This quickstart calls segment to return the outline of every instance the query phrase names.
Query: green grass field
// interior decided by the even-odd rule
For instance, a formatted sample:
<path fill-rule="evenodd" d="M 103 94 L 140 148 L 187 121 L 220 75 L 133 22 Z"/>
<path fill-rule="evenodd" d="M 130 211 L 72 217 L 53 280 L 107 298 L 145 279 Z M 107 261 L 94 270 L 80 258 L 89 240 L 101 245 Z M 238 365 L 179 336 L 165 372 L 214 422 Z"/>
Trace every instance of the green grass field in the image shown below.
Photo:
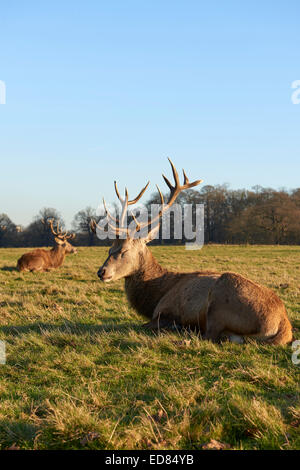
<path fill-rule="evenodd" d="M 290 345 L 285 347 L 261 345 L 252 341 L 242 345 L 226 343 L 216 345 L 200 339 L 196 334 L 188 332 L 165 332 L 158 335 L 143 330 L 142 325 L 145 321 L 128 306 L 122 281 L 105 285 L 98 280 L 96 272 L 106 256 L 107 248 L 79 248 L 79 255 L 67 257 L 64 267 L 49 273 L 20 273 L 13 269 L 24 249 L 0 249 L 0 339 L 6 341 L 7 363 L 0 366 L 0 449 L 14 445 L 22 449 L 199 449 L 213 439 L 229 445 L 233 449 L 300 449 L 299 366 L 293 364 L 291 359 L 292 349 Z M 155 255 L 164 266 L 176 270 L 209 269 L 238 272 L 275 290 L 285 303 L 294 328 L 294 336 L 299 339 L 300 283 L 300 247 L 254 246 L 206 246 L 200 251 L 187 251 L 182 247 L 152 247 Z"/>

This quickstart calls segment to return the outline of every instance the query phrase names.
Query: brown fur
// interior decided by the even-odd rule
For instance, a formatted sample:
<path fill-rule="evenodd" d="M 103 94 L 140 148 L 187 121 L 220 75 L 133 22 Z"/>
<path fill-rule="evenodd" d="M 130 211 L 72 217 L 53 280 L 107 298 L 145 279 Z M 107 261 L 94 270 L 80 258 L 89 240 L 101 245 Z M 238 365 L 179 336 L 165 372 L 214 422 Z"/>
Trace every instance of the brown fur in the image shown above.
<path fill-rule="evenodd" d="M 107 282 L 125 277 L 125 289 L 127 297 L 132 307 L 136 309 L 139 314 L 151 320 L 146 326 L 153 328 L 160 328 L 167 327 L 173 324 L 189 327 L 197 327 L 204 334 L 206 338 L 217 342 L 224 336 L 229 337 L 233 335 L 253 337 L 266 342 L 276 344 L 286 344 L 292 340 L 292 329 L 284 305 L 277 295 L 269 289 L 251 281 L 238 274 L 232 273 L 221 274 L 209 271 L 187 273 L 171 272 L 160 266 L 146 245 L 148 240 L 129 238 L 125 240 L 116 240 L 113 244 L 107 259 L 98 272 L 100 279 Z"/>
<path fill-rule="evenodd" d="M 142 190 L 136 198 L 129 201 L 127 189 L 125 191 L 125 197 L 121 198 L 115 181 L 115 189 L 122 206 L 122 213 L 117 225 L 117 220 L 110 214 L 105 206 L 109 226 L 119 238 L 115 240 L 103 265 L 99 268 L 98 275 L 102 281 L 107 282 L 125 278 L 125 288 L 127 297 L 131 305 L 142 315 L 152 320 L 146 326 L 153 328 L 167 327 L 173 324 L 199 328 L 208 340 L 218 341 L 225 335 L 240 340 L 246 335 L 274 344 L 286 344 L 292 340 L 292 329 L 282 302 L 274 292 L 235 273 L 220 274 L 212 272 L 173 273 L 160 266 L 146 246 L 159 228 L 158 222 L 166 210 L 168 210 L 182 191 L 198 185 L 203 180 L 198 180 L 190 183 L 184 171 L 184 184 L 180 184 L 178 173 L 170 159 L 174 180 L 174 185 L 163 175 L 165 181 L 170 190 L 170 195 L 166 204 L 160 190 L 158 189 L 161 202 L 161 209 L 151 222 L 151 231 L 143 238 L 135 238 L 135 232 L 139 232 L 149 225 L 149 220 L 144 224 L 139 224 L 134 217 L 136 228 L 132 231 L 123 226 L 128 206 L 136 203 L 145 191 L 149 182 Z M 96 223 L 92 223 L 92 229 L 96 230 Z"/>
<path fill-rule="evenodd" d="M 55 246 L 50 250 L 40 249 L 36 249 L 32 251 L 21 256 L 17 263 L 17 269 L 20 271 L 33 271 L 31 272 L 40 271 L 48 271 L 60 267 L 63 263 L 66 255 L 72 253 L 77 253 L 76 248 L 72 246 L 69 242 L 55 239 Z"/>
<path fill-rule="evenodd" d="M 224 273 L 216 282 L 210 291 L 208 300 L 207 323 L 206 337 L 218 341 L 224 332 L 227 332 L 243 336 L 249 336 L 269 343 L 278 344 L 282 344 L 289 343 L 292 339 L 292 328 L 287 316 L 285 306 L 279 297 L 271 290 L 252 281 L 236 273 Z"/>

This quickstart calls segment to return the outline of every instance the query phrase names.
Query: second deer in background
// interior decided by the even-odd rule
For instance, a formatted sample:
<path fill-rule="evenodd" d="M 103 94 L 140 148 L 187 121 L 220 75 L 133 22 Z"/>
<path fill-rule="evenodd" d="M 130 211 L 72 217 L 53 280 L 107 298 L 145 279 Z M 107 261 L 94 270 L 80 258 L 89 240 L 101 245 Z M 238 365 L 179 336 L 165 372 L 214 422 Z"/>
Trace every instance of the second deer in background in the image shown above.
<path fill-rule="evenodd" d="M 39 249 L 34 250 L 21 256 L 17 263 L 17 269 L 20 271 L 48 271 L 59 267 L 62 265 L 67 254 L 77 253 L 77 249 L 67 241 L 75 238 L 75 234 L 68 234 L 68 232 L 63 232 L 59 227 L 59 223 L 57 223 L 56 232 L 53 227 L 53 220 L 49 220 L 49 224 L 51 231 L 54 236 L 55 245 L 51 250 Z"/>

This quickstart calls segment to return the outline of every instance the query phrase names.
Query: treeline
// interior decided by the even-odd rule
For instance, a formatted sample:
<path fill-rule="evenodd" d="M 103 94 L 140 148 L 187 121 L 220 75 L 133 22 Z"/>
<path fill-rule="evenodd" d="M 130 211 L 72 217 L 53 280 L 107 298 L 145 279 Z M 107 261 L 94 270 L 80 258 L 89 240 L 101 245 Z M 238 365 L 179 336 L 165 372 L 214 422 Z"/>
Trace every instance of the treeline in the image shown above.
<path fill-rule="evenodd" d="M 61 229 L 66 230 L 65 222 L 57 210 L 53 208 L 44 208 L 36 215 L 31 223 L 26 227 L 14 224 L 6 214 L 0 214 L 0 247 L 44 247 L 53 245 L 53 236 L 49 224 L 49 220 L 54 220 L 54 228 L 58 224 Z M 92 219 L 99 219 L 96 215 L 96 211 L 89 207 L 84 210 L 78 212 L 74 218 L 71 231 L 76 233 L 76 238 L 72 240 L 72 244 L 81 246 L 89 245 L 89 246 L 101 244 L 91 229 L 90 223 Z"/>
<path fill-rule="evenodd" d="M 200 191 L 188 190 L 180 195 L 177 202 L 181 204 L 204 204 L 205 243 L 258 244 L 300 244 L 300 188 L 290 191 L 282 190 L 278 191 L 270 188 L 254 187 L 250 190 L 230 190 L 226 184 L 217 186 L 203 186 Z M 49 219 L 53 219 L 65 228 L 64 220 L 55 209 L 47 208 L 41 210 L 29 226 L 24 228 L 13 223 L 6 214 L 0 214 L 0 247 L 19 246 L 49 246 L 53 244 L 53 237 L 48 225 Z M 95 210 L 89 207 L 75 214 L 71 229 L 78 234 L 72 243 L 76 245 L 88 246 L 108 244 L 108 240 L 100 241 L 91 230 L 90 223 L 92 219 L 98 220 Z M 158 195 L 153 195 L 147 203 L 148 207 L 153 203 L 159 203 Z M 174 240 L 172 236 L 170 241 L 162 241 L 161 236 L 157 243 L 179 243 L 186 240 Z"/>

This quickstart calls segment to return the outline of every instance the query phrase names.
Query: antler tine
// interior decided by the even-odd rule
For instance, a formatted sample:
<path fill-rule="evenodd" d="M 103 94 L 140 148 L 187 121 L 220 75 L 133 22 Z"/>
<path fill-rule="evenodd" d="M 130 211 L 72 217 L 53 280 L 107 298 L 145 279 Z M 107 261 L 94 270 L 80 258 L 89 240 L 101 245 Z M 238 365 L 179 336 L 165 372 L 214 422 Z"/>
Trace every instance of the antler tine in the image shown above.
<path fill-rule="evenodd" d="M 114 185 L 116 194 L 122 205 L 123 205 L 125 201 L 124 200 L 120 195 L 117 185 L 117 183 L 118 182 L 114 181 Z M 128 191 L 126 187 L 125 190 L 125 200 L 127 199 L 128 202 Z"/>
<path fill-rule="evenodd" d="M 174 189 L 174 188 L 166 176 L 162 174 L 163 177 L 170 190 L 173 191 Z"/>
<path fill-rule="evenodd" d="M 67 239 L 74 239 L 76 236 L 77 235 L 73 233 L 69 234 L 66 232 L 66 234 L 64 238 Z"/>
<path fill-rule="evenodd" d="M 129 202 L 128 201 L 129 196 L 128 193 L 127 187 L 125 187 L 125 201 L 124 201 L 126 206 L 127 206 Z"/>
<path fill-rule="evenodd" d="M 149 180 L 143 189 L 142 187 L 142 189 L 135 199 L 129 200 L 128 201 L 128 205 L 132 205 L 136 203 L 142 196 L 146 190 L 150 183 L 150 181 Z M 115 181 L 114 180 L 114 185 L 116 194 L 121 203 L 124 203 L 124 199 L 121 197 L 117 186 L 117 182 Z M 125 196 L 126 198 L 126 193 L 128 197 L 128 192 L 126 187 L 125 190 Z"/>
<path fill-rule="evenodd" d="M 167 209 L 171 207 L 181 192 L 186 189 L 199 185 L 203 180 L 197 180 L 191 183 L 190 184 L 188 177 L 183 169 L 183 174 L 184 180 L 183 185 L 180 185 L 180 181 L 179 178 L 178 173 L 173 163 L 169 157 L 168 159 L 171 166 L 174 179 L 174 187 L 171 183 L 168 178 L 164 175 L 162 175 L 166 183 L 170 190 L 170 195 L 166 204 L 164 202 L 163 196 L 158 186 L 157 187 L 161 201 L 161 208 L 157 216 L 148 224 L 144 224 L 143 227 L 157 222 L 162 216 Z"/>
<path fill-rule="evenodd" d="M 116 181 L 114 181 L 114 185 L 116 194 L 118 198 L 121 203 L 122 209 L 121 216 L 119 220 L 119 227 L 122 226 L 124 221 L 126 212 L 128 205 L 128 191 L 126 187 L 125 188 L 125 199 L 122 198 L 119 193 Z M 106 210 L 107 214 L 109 213 Z"/>
<path fill-rule="evenodd" d="M 104 197 L 103 199 L 103 203 L 105 211 L 107 215 L 110 219 L 116 223 L 117 223 L 117 219 L 113 216 L 111 214 L 108 210 L 106 204 Z"/>
<path fill-rule="evenodd" d="M 132 211 L 130 211 L 132 217 L 136 225 L 136 227 L 135 231 L 138 232 L 140 230 L 141 226 L 139 222 L 137 220 Z"/>
<path fill-rule="evenodd" d="M 150 183 L 150 182 L 149 180 L 143 189 L 142 187 L 142 189 L 135 199 L 133 199 L 129 201 L 128 200 L 128 205 L 132 205 L 136 203 L 142 196 L 146 190 Z"/>
<path fill-rule="evenodd" d="M 91 229 L 96 235 L 96 229 L 98 228 L 100 230 L 104 231 L 104 227 L 99 226 L 97 222 L 93 219 L 91 219 L 90 224 Z"/>
<path fill-rule="evenodd" d="M 164 198 L 162 193 L 158 185 L 156 185 L 157 189 L 158 190 L 161 202 L 161 205 L 164 206 Z"/>
<path fill-rule="evenodd" d="M 52 233 L 54 236 L 58 236 L 58 234 L 59 233 L 55 232 L 53 225 L 54 219 L 49 219 L 48 222 L 49 225 Z"/>
<path fill-rule="evenodd" d="M 107 222 L 109 227 L 114 230 L 117 232 L 115 233 L 124 233 L 128 230 L 121 227 L 121 222 L 120 222 L 113 216 L 111 214 L 108 210 L 105 201 L 103 197 L 103 202 L 105 211 L 109 219 L 111 219 L 115 224 L 119 224 L 119 226 L 110 224 L 109 221 Z M 94 221 L 95 224 L 100 228 L 96 222 Z"/>
<path fill-rule="evenodd" d="M 64 239 L 66 237 L 67 233 L 66 231 L 65 234 L 63 232 L 60 227 L 60 223 L 58 219 L 56 225 L 57 236 L 60 238 Z"/>
<path fill-rule="evenodd" d="M 117 183 L 118 182 L 114 181 L 114 185 L 116 194 L 121 203 L 123 202 L 123 200 L 120 195 L 118 190 Z"/>
<path fill-rule="evenodd" d="M 62 235 L 62 233 L 60 229 L 59 228 L 59 220 L 58 220 L 56 225 L 56 229 L 57 235 L 58 236 Z"/>
<path fill-rule="evenodd" d="M 169 157 L 168 159 L 169 161 L 171 166 L 175 184 L 174 187 L 169 180 L 165 175 L 162 175 L 171 192 L 171 195 L 178 189 L 180 188 L 180 183 L 178 173 L 173 163 Z"/>
<path fill-rule="evenodd" d="M 96 227 L 97 225 L 94 219 L 91 219 L 89 224 L 91 229 L 93 233 L 96 233 Z"/>
<path fill-rule="evenodd" d="M 204 180 L 197 180 L 191 183 L 190 183 L 188 178 L 183 168 L 183 171 L 184 181 L 183 185 L 180 185 L 180 183 L 178 173 L 174 165 L 170 159 L 169 157 L 168 159 L 171 165 L 174 178 L 175 184 L 176 185 L 172 186 L 168 179 L 163 175 L 164 178 L 171 191 L 170 197 L 168 201 L 167 205 L 172 205 L 175 200 L 181 191 L 182 191 L 198 185 Z"/>
<path fill-rule="evenodd" d="M 183 168 L 184 182 L 183 189 L 188 189 L 198 185 L 204 181 L 202 179 L 198 180 L 193 181 L 195 182 L 190 183 L 188 178 L 184 170 Z"/>
<path fill-rule="evenodd" d="M 123 227 L 118 227 L 114 225 L 112 225 L 108 220 L 107 222 L 108 226 L 118 235 L 120 235 L 120 233 L 124 233 L 128 234 L 128 229 Z"/>
<path fill-rule="evenodd" d="M 120 233 L 128 233 L 128 232 L 127 228 L 118 227 L 114 225 L 113 225 L 108 221 L 107 220 L 107 225 L 117 234 L 115 235 L 120 235 Z M 92 220 L 90 224 L 92 230 L 95 234 L 97 228 L 100 230 L 104 231 L 104 227 L 102 227 L 94 220 Z"/>
<path fill-rule="evenodd" d="M 114 185 L 116 194 L 122 206 L 122 210 L 121 215 L 119 221 L 119 227 L 123 226 L 127 210 L 127 207 L 136 203 L 142 196 L 146 190 L 150 182 L 148 181 L 146 185 L 142 189 L 136 197 L 135 199 L 129 200 L 128 191 L 126 187 L 125 190 L 125 198 L 123 199 L 120 195 L 116 181 L 114 181 Z M 110 218 L 116 222 L 110 215 L 108 211 L 106 210 L 107 214 Z"/>
<path fill-rule="evenodd" d="M 68 231 L 63 232 L 61 228 L 59 227 L 60 223 L 58 219 L 57 224 L 57 236 L 63 240 L 70 238 L 68 235 Z"/>
<path fill-rule="evenodd" d="M 53 225 L 54 219 L 49 219 L 48 222 L 51 229 L 51 231 L 54 236 L 59 238 L 63 240 L 76 238 L 75 237 L 76 235 L 72 233 L 73 234 L 68 234 L 68 231 L 64 232 L 61 230 L 59 220 L 57 221 L 56 228 L 56 232 L 54 229 Z"/>
<path fill-rule="evenodd" d="M 123 199 L 121 205 L 122 203 L 122 210 L 121 215 L 119 221 L 119 226 L 121 227 L 123 226 L 126 214 L 128 205 L 128 191 L 126 187 L 125 188 L 125 199 Z"/>
<path fill-rule="evenodd" d="M 119 226 L 113 225 L 107 219 L 107 223 L 108 227 L 112 229 L 118 235 L 120 235 L 120 233 L 127 233 L 127 227 L 126 229 Z M 90 224 L 91 229 L 95 234 L 97 228 L 100 230 L 104 231 L 104 227 L 100 226 L 94 219 L 91 219 Z M 119 221 L 111 215 L 107 208 L 106 203 L 104 198 L 103 197 L 103 202 L 106 214 L 110 220 L 111 219 L 116 225 Z"/>
<path fill-rule="evenodd" d="M 173 163 L 169 157 L 168 159 L 171 165 L 174 179 L 175 183 L 175 187 L 180 186 L 180 183 L 178 173 Z"/>
<path fill-rule="evenodd" d="M 188 185 L 189 183 L 189 181 L 184 169 L 182 169 L 184 178 L 184 185 Z"/>

